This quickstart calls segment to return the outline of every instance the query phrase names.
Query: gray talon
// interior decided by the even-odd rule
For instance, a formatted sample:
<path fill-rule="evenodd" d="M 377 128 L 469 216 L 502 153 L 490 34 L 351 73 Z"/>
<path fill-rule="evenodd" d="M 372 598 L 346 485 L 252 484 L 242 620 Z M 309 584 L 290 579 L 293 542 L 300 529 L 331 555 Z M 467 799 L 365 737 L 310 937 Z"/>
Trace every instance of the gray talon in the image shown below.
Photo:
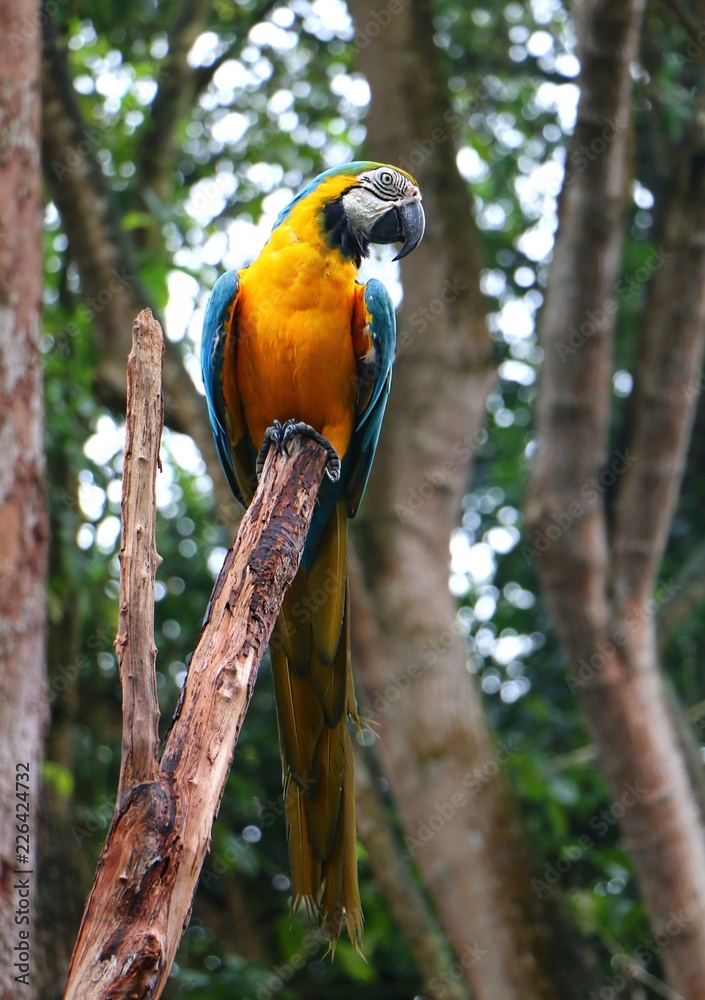
<path fill-rule="evenodd" d="M 336 450 L 324 436 L 318 432 L 311 426 L 302 421 L 297 422 L 292 420 L 284 428 L 284 439 L 285 443 L 295 436 L 300 434 L 317 442 L 327 453 L 326 475 L 333 482 L 337 482 L 340 476 L 341 468 L 341 461 Z"/>
<path fill-rule="evenodd" d="M 318 443 L 325 450 L 327 455 L 326 474 L 332 482 L 337 482 L 340 476 L 341 468 L 341 461 L 335 449 L 325 437 L 305 422 L 290 419 L 282 423 L 276 419 L 266 431 L 263 442 L 256 460 L 256 472 L 258 480 L 262 473 L 271 444 L 275 445 L 279 453 L 289 454 L 288 445 L 291 440 L 298 435 L 310 438 Z"/>
<path fill-rule="evenodd" d="M 261 476 L 271 444 L 273 443 L 280 455 L 283 450 L 287 455 L 285 435 L 286 435 L 286 428 L 292 421 L 287 421 L 283 426 L 279 421 L 275 419 L 272 424 L 265 432 L 264 438 L 256 460 L 256 473 L 258 481 Z"/>

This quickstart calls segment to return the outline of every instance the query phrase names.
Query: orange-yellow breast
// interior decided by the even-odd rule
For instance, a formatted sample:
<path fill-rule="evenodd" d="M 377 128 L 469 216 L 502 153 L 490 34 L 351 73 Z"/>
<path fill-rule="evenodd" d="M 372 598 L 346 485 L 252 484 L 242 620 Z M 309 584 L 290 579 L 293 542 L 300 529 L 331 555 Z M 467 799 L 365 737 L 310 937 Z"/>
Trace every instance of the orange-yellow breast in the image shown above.
<path fill-rule="evenodd" d="M 319 210 L 324 199 L 335 195 L 330 190 L 318 191 L 292 210 L 291 216 L 274 231 L 268 244 L 254 263 L 242 271 L 238 305 L 237 386 L 249 435 L 256 449 L 260 446 L 266 429 L 275 418 L 283 422 L 291 417 L 308 423 L 325 436 L 343 458 L 348 448 L 353 430 L 357 391 L 357 356 L 367 343 L 367 334 L 360 331 L 361 288 L 355 284 L 356 266 L 326 244 Z M 333 178 L 341 191 L 344 178 Z"/>

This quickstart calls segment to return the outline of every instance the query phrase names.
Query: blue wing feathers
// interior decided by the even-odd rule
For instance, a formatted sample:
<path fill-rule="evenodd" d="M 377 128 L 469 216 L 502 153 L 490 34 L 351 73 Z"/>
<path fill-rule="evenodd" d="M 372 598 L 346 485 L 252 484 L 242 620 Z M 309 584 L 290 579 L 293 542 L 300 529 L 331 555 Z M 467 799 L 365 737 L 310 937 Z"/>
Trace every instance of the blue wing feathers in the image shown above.
<path fill-rule="evenodd" d="M 235 496 L 242 501 L 241 491 L 238 486 L 227 424 L 225 400 L 222 381 L 227 327 L 230 322 L 239 287 L 239 277 L 237 271 L 228 271 L 220 277 L 213 288 L 206 307 L 201 346 L 201 365 L 210 421 L 219 458 Z"/>
<path fill-rule="evenodd" d="M 350 451 L 350 461 L 346 493 L 349 517 L 354 517 L 365 492 L 381 431 L 382 423 L 391 385 L 391 377 L 396 341 L 396 318 L 392 301 L 385 286 L 378 279 L 372 279 L 365 285 L 364 300 L 370 320 L 370 331 L 375 352 L 374 384 L 369 400 L 359 416 Z"/>

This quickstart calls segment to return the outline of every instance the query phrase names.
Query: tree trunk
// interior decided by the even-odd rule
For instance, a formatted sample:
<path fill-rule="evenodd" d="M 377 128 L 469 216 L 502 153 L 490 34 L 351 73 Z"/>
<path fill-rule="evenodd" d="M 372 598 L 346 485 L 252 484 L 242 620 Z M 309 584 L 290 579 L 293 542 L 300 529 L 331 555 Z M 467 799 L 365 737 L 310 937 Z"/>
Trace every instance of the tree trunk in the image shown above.
<path fill-rule="evenodd" d="M 576 965 L 560 986 L 561 964 L 550 951 L 550 932 L 533 893 L 521 825 L 501 765 L 521 748 L 494 745 L 484 719 L 479 694 L 466 669 L 466 646 L 456 626 L 454 601 L 448 589 L 448 548 L 451 531 L 457 526 L 473 460 L 481 442 L 486 400 L 495 378 L 479 283 L 481 259 L 468 193 L 456 167 L 453 131 L 458 124 L 445 93 L 433 35 L 431 7 L 427 0 L 397 7 L 382 31 L 367 34 L 367 24 L 377 24 L 368 1 L 352 2 L 362 69 L 371 84 L 373 100 L 368 119 L 368 142 L 375 158 L 397 164 L 415 174 L 423 193 L 429 227 L 423 247 L 403 264 L 405 297 L 399 319 L 399 343 L 390 405 L 356 540 L 358 572 L 353 574 L 354 665 L 369 712 L 379 728 L 378 752 L 407 835 L 406 841 L 464 973 L 479 1000 L 530 1000 L 585 996 L 585 979 Z"/>
<path fill-rule="evenodd" d="M 39 136 L 40 114 L 40 7 L 34 0 L 0 0 L 0 61 L 2 65 L 0 84 L 0 445 L 3 460 L 0 476 L 0 994 L 4 1000 L 33 997 L 34 913 L 37 829 L 43 731 L 46 719 L 45 684 L 45 596 L 48 532 L 44 500 L 42 361 L 39 349 L 41 285 L 41 227 L 42 211 Z"/>
<path fill-rule="evenodd" d="M 610 458 L 607 453 L 611 392 L 612 338 L 617 307 L 613 296 L 619 265 L 628 177 L 626 160 L 630 113 L 630 67 L 635 57 L 641 11 L 640 0 L 616 4 L 594 3 L 583 21 L 581 97 L 561 215 L 542 326 L 543 363 L 537 414 L 537 445 L 526 508 L 536 561 L 557 631 L 568 654 L 572 671 L 571 688 L 580 697 L 631 855 L 653 930 L 653 951 L 660 954 L 672 989 L 689 1000 L 705 997 L 705 842 L 659 668 L 655 616 L 664 592 L 653 592 L 680 482 L 697 390 L 690 392 L 702 352 L 705 327 L 705 175 L 702 164 L 702 105 L 698 106 L 683 150 L 677 154 L 663 240 L 642 324 L 627 450 Z M 609 532 L 603 495 L 614 486 L 617 498 Z M 581 172 L 575 152 L 586 148 L 600 151 Z"/>

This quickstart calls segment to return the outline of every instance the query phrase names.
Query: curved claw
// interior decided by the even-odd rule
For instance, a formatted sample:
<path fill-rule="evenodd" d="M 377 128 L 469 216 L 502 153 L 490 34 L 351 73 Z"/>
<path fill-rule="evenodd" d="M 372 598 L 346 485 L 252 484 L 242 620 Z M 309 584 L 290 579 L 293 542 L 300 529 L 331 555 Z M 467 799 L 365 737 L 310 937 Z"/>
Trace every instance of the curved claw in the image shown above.
<path fill-rule="evenodd" d="M 341 467 L 341 460 L 336 450 L 327 439 L 310 425 L 302 421 L 290 420 L 283 427 L 283 446 L 285 450 L 289 440 L 298 434 L 316 441 L 327 453 L 326 474 L 332 482 L 336 482 L 340 479 Z"/>
<path fill-rule="evenodd" d="M 266 429 L 263 441 L 256 460 L 256 473 L 258 481 L 261 476 L 271 444 L 274 444 L 278 452 L 286 451 L 286 427 L 293 421 L 288 421 L 282 425 L 279 421 L 275 419 L 270 427 Z"/>
<path fill-rule="evenodd" d="M 266 430 L 262 444 L 256 460 L 256 474 L 259 481 L 272 443 L 276 447 L 278 452 L 288 454 L 288 444 L 295 436 L 300 435 L 310 438 L 315 441 L 325 450 L 327 455 L 326 474 L 332 482 L 336 482 L 340 479 L 341 467 L 341 461 L 337 452 L 327 439 L 310 425 L 302 421 L 290 419 L 282 423 L 275 419 L 270 427 Z"/>

